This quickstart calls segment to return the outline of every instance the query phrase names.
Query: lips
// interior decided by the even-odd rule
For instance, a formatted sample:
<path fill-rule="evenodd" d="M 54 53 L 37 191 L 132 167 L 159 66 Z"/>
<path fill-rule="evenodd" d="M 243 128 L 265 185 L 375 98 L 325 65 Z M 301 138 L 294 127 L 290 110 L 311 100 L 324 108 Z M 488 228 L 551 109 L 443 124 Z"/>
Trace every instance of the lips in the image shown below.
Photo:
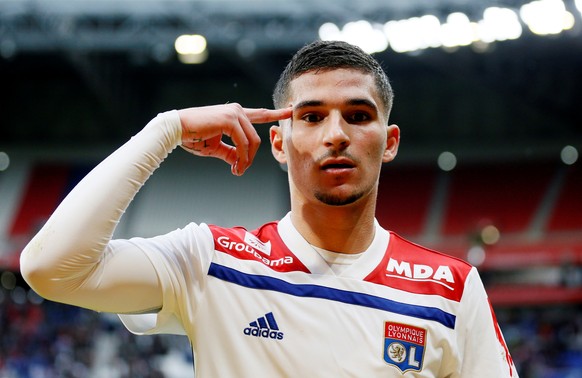
<path fill-rule="evenodd" d="M 322 162 L 320 166 L 320 169 L 325 171 L 336 170 L 350 169 L 355 167 L 355 163 L 351 160 L 347 158 L 331 158 L 333 159 L 328 159 Z"/>

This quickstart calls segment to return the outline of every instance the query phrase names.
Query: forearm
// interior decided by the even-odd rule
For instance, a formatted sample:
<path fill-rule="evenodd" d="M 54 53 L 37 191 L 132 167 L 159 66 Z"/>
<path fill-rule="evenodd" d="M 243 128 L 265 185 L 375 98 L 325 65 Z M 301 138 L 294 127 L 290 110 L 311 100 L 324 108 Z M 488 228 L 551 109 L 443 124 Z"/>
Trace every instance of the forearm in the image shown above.
<path fill-rule="evenodd" d="M 92 288 L 91 296 L 105 295 L 106 290 L 101 294 L 90 281 L 100 282 L 100 276 L 107 268 L 102 265 L 117 263 L 121 259 L 105 257 L 106 248 L 123 213 L 140 188 L 171 151 L 181 142 L 181 131 L 180 120 L 177 112 L 169 112 L 158 116 L 141 131 L 97 166 L 70 192 L 44 226 L 25 248 L 21 256 L 21 270 L 24 277 L 35 291 L 50 299 L 87 307 L 84 303 L 80 303 L 83 291 Z"/>

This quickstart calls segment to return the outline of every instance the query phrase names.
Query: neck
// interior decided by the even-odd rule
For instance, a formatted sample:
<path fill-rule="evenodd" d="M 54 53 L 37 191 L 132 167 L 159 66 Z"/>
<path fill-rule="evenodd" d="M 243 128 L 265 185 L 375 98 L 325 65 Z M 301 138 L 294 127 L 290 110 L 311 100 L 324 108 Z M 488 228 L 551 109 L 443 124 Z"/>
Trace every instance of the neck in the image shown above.
<path fill-rule="evenodd" d="M 298 203 L 298 201 L 292 201 L 292 207 L 291 218 L 294 225 L 302 236 L 311 244 L 317 247 L 336 252 L 352 254 L 364 252 L 373 240 L 375 232 L 375 196 L 371 196 L 368 200 L 362 199 L 362 202 L 344 206 L 332 206 L 320 203 Z"/>

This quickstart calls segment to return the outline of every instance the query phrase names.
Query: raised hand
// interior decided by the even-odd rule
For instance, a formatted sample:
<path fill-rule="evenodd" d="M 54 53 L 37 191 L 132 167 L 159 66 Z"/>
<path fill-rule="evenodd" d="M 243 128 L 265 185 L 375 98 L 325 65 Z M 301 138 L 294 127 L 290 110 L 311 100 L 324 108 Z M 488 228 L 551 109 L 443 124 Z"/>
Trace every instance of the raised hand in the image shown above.
<path fill-rule="evenodd" d="M 252 163 L 261 142 L 253 124 L 269 123 L 292 117 L 292 108 L 274 110 L 270 109 L 244 108 L 240 104 L 233 103 L 229 104 L 190 108 L 179 110 L 182 128 L 182 148 L 195 155 L 216 157 L 231 165 L 231 172 L 236 175 L 242 175 Z M 229 145 L 222 140 L 223 135 L 229 136 L 234 145 Z"/>

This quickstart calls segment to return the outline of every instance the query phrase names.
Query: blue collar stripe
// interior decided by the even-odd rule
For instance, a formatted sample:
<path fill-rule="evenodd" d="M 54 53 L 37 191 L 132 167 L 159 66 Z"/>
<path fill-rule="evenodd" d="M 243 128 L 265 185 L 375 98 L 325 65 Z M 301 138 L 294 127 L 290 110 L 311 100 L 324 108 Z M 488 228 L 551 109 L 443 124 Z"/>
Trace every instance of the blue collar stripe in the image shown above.
<path fill-rule="evenodd" d="M 275 291 L 295 296 L 316 298 L 329 300 L 376 309 L 437 322 L 449 328 L 454 330 L 456 316 L 437 308 L 403 303 L 367 294 L 337 289 L 323 286 L 308 284 L 293 284 L 274 277 L 244 273 L 212 262 L 208 274 L 222 280 L 246 287 L 254 289 Z"/>

